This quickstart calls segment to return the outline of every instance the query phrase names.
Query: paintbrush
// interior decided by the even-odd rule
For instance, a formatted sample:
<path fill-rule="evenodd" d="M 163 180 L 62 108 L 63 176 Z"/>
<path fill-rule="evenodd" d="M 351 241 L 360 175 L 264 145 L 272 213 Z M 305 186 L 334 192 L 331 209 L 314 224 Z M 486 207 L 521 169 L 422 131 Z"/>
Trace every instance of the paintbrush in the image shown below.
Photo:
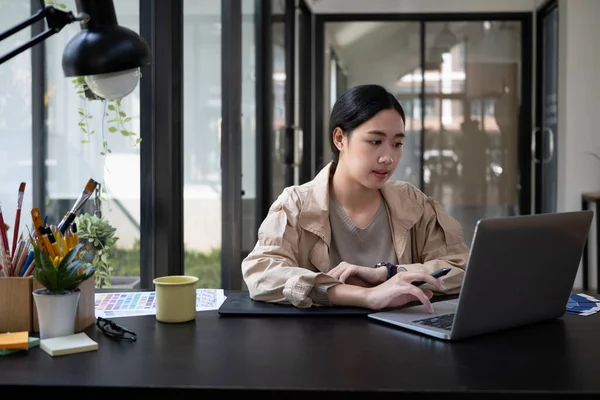
<path fill-rule="evenodd" d="M 7 231 L 6 225 L 4 221 L 2 208 L 0 203 L 0 238 L 2 242 L 2 246 L 6 256 L 5 258 L 5 262 L 3 263 L 4 267 L 8 269 L 9 276 L 11 274 L 12 268 L 12 264 L 10 254 L 10 247 L 8 242 Z"/>
<path fill-rule="evenodd" d="M 16 249 L 17 239 L 19 231 L 22 203 L 23 203 L 24 193 L 26 185 L 26 182 L 21 182 L 19 187 L 17 205 L 15 219 L 15 223 L 13 229 L 13 237 L 11 255 L 14 259 Z"/>
<path fill-rule="evenodd" d="M 94 181 L 93 179 L 89 179 L 84 189 L 72 208 L 63 218 L 58 227 L 59 232 L 64 235 L 69 226 L 73 221 L 78 213 L 85 203 L 91 196 L 94 192 L 99 182 Z"/>

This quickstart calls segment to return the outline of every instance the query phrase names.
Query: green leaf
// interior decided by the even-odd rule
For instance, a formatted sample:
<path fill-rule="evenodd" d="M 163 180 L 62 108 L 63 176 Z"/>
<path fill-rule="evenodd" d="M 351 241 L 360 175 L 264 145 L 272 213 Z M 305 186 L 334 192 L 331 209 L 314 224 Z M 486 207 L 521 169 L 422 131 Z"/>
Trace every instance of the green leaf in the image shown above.
<path fill-rule="evenodd" d="M 110 104 L 112 105 L 109 105 L 107 106 L 108 110 L 113 111 L 115 111 L 116 110 L 114 105 Z"/>
<path fill-rule="evenodd" d="M 89 140 L 81 140 L 81 142 L 82 144 L 89 143 Z"/>
<path fill-rule="evenodd" d="M 47 254 L 43 251 L 37 247 L 34 247 L 34 258 L 36 265 L 33 271 L 34 277 L 46 288 L 51 291 L 57 291 L 61 289 L 58 287 L 57 272 L 52 262 Z"/>
<path fill-rule="evenodd" d="M 114 133 L 117 132 L 117 128 L 115 127 L 109 127 L 108 130 L 110 133 Z"/>
<path fill-rule="evenodd" d="M 71 249 L 64 257 L 60 264 L 58 269 L 65 268 L 69 264 L 73 262 L 79 252 L 79 251 L 83 245 L 83 244 L 79 243 Z"/>

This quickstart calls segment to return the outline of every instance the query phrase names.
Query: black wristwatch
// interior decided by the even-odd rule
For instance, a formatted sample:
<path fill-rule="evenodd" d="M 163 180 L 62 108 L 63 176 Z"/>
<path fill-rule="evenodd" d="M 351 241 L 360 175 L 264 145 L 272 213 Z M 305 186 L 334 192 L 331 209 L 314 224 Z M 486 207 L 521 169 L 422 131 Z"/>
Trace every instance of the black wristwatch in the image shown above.
<path fill-rule="evenodd" d="M 397 270 L 397 266 L 388 262 L 381 262 L 375 265 L 377 266 L 374 267 L 386 267 L 387 269 L 387 276 L 386 280 L 388 280 L 396 274 Z"/>

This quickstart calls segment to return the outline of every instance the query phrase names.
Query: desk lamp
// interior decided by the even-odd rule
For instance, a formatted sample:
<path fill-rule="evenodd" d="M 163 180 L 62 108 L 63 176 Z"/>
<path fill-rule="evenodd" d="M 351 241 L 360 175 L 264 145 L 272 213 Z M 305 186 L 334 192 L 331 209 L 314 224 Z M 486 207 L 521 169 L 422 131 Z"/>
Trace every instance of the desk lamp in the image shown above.
<path fill-rule="evenodd" d="M 0 57 L 0 65 L 22 52 L 61 31 L 66 25 L 78 21 L 81 26 L 81 31 L 69 41 L 64 50 L 62 58 L 62 67 L 65 77 L 84 76 L 89 89 L 99 97 L 109 100 L 123 98 L 133 91 L 139 82 L 139 68 L 151 63 L 151 53 L 148 44 L 134 31 L 118 25 L 113 0 L 76 0 L 77 16 L 69 11 L 63 11 L 51 5 L 44 6 L 43 0 L 41 0 L 42 8 L 28 19 L 0 34 L 0 41 L 44 18 L 48 25 L 48 29 L 10 52 Z"/>

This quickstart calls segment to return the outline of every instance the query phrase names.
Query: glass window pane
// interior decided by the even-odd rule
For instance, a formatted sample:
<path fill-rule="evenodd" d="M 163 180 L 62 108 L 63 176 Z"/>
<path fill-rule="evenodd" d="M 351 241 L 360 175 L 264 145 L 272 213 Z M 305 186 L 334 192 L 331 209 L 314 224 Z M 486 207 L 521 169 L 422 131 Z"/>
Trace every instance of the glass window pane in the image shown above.
<path fill-rule="evenodd" d="M 242 144 L 242 228 L 242 249 L 245 254 L 255 246 L 257 226 L 255 220 L 256 194 L 256 100 L 255 90 L 256 84 L 256 75 L 255 64 L 256 60 L 255 43 L 255 35 L 254 0 L 244 0 L 242 4 Z"/>
<path fill-rule="evenodd" d="M 351 87 L 364 84 L 379 84 L 395 95 L 405 110 L 406 119 L 405 126 L 406 137 L 404 141 L 402 159 L 392 178 L 396 180 L 407 181 L 419 187 L 421 179 L 421 112 L 422 106 L 420 101 L 422 78 L 420 58 L 419 22 L 351 21 L 353 22 L 329 22 L 325 24 L 326 36 L 326 45 L 335 48 L 336 56 L 346 72 L 346 86 Z M 425 113 L 434 113 L 432 103 L 425 103 Z M 329 155 L 329 138 L 325 137 L 324 150 Z M 435 89 L 426 87 L 427 92 Z"/>
<path fill-rule="evenodd" d="M 221 200 L 222 199 L 220 157 L 221 110 L 221 0 L 184 0 L 184 7 L 184 118 L 184 216 L 185 274 L 199 277 L 198 287 L 217 288 L 221 287 Z"/>
<path fill-rule="evenodd" d="M 434 102 L 433 112 L 426 112 L 425 125 L 425 192 L 442 202 L 446 209 L 461 222 L 464 228 L 466 242 L 470 243 L 477 220 L 481 218 L 511 215 L 518 213 L 518 176 L 517 151 L 519 98 L 521 58 L 521 28 L 519 22 L 505 21 L 494 21 L 490 23 L 472 22 L 426 23 L 428 70 L 425 76 L 427 83 L 434 90 L 426 92 L 426 103 Z"/>
<path fill-rule="evenodd" d="M 285 187 L 284 150 L 284 137 L 286 122 L 286 91 L 285 48 L 285 26 L 284 22 L 272 22 L 272 57 L 273 79 L 272 83 L 273 87 L 273 118 L 271 135 L 272 145 L 272 155 L 270 176 L 272 188 L 270 201 L 273 202 Z M 278 2 L 274 2 L 272 11 L 275 16 L 282 6 L 283 8 L 283 3 L 277 5 Z"/>
<path fill-rule="evenodd" d="M 104 272 L 110 275 L 111 288 L 136 287 L 139 283 L 140 268 L 139 255 L 140 223 L 140 152 L 143 144 L 135 145 L 139 134 L 140 98 L 138 85 L 134 91 L 119 102 L 87 99 L 76 89 L 72 78 L 64 77 L 61 64 L 63 49 L 70 39 L 80 31 L 79 24 L 71 24 L 45 42 L 47 55 L 47 125 L 48 129 L 47 178 L 47 215 L 49 224 L 57 224 L 72 207 L 90 178 L 100 183 L 105 191 L 101 208 L 101 216 L 116 229 L 117 242 L 108 251 L 112 265 L 105 265 Z M 139 0 L 122 0 L 114 3 L 118 24 L 139 33 Z M 94 202 L 90 198 L 81 213 L 94 213 Z M 63 0 L 67 10 L 76 11 L 75 0 Z M 106 286 L 107 282 L 96 277 L 96 287 Z M 121 131 L 134 132 L 134 136 L 124 136 Z"/>
<path fill-rule="evenodd" d="M 3 167 L 0 173 L 0 201 L 5 222 L 12 228 L 14 225 L 19 187 L 21 182 L 26 182 L 25 196 L 23 201 L 21 221 L 18 230 L 27 234 L 26 226 L 31 226 L 30 212 L 32 205 L 32 159 L 31 120 L 32 116 L 31 101 L 31 51 L 27 50 L 0 65 L 0 139 L 0 157 Z M 7 30 L 19 22 L 26 19 L 31 15 L 29 0 L 0 0 L 0 31 Z M 5 55 L 30 39 L 31 29 L 25 29 L 0 42 L 0 55 Z M 9 228 L 8 235 L 9 245 L 12 246 L 13 231 Z"/>

